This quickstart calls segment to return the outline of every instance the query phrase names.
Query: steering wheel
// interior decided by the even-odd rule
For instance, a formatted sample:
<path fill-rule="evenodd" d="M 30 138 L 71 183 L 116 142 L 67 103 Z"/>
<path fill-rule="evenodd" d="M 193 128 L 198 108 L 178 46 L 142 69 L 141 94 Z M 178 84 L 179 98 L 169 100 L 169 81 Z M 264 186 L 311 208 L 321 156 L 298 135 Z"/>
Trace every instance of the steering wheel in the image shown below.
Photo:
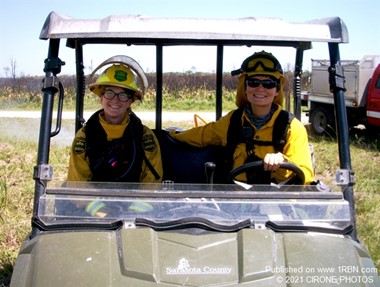
<path fill-rule="evenodd" d="M 262 159 L 257 161 L 253 161 L 253 162 L 246 163 L 236 168 L 229 172 L 227 179 L 228 182 L 232 182 L 233 180 L 236 176 L 241 174 L 250 170 L 261 169 L 263 169 L 263 163 Z M 287 162 L 283 162 L 280 166 L 280 168 L 287 170 L 292 171 L 295 175 L 292 181 L 291 180 L 291 184 L 299 184 L 303 185 L 305 182 L 305 176 L 302 170 L 296 165 L 292 163 Z"/>

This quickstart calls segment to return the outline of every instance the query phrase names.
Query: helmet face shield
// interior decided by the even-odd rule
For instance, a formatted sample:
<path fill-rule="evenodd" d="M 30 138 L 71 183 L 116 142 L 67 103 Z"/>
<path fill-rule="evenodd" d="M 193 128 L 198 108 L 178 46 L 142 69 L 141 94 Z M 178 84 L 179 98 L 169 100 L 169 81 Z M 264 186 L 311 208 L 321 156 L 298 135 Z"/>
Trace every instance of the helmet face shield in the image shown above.
<path fill-rule="evenodd" d="M 94 83 L 89 84 L 90 89 L 95 95 L 101 96 L 106 86 L 114 86 L 124 88 L 129 94 L 133 95 L 133 101 L 137 99 L 142 100 L 146 90 L 148 86 L 148 82 L 146 76 L 144 72 L 140 66 L 136 61 L 129 57 L 124 55 L 118 55 L 110 58 L 105 61 L 101 64 L 93 71 L 89 77 L 90 80 L 95 76 L 95 72 L 101 68 L 107 65 L 112 65 L 102 72 Z"/>

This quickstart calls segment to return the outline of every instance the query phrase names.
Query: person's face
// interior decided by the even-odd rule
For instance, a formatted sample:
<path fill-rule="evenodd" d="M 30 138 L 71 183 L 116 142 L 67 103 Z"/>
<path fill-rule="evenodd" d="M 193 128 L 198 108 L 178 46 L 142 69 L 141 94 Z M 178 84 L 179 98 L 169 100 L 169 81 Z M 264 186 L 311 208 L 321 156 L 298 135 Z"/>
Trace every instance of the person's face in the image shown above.
<path fill-rule="evenodd" d="M 132 98 L 127 98 L 117 95 L 121 93 L 126 93 L 126 90 L 122 88 L 109 86 L 105 88 L 101 97 L 100 101 L 103 108 L 106 121 L 113 124 L 117 124 L 121 123 L 125 116 L 133 101 Z M 116 94 L 112 99 L 112 92 Z M 121 97 L 123 101 L 120 100 Z"/>
<path fill-rule="evenodd" d="M 246 83 L 246 93 L 247 99 L 250 103 L 252 107 L 256 109 L 259 108 L 270 108 L 273 102 L 275 97 L 278 93 L 275 84 L 276 82 L 272 80 L 269 76 L 264 76 L 257 75 L 247 78 Z M 265 81 L 263 82 L 260 81 Z"/>

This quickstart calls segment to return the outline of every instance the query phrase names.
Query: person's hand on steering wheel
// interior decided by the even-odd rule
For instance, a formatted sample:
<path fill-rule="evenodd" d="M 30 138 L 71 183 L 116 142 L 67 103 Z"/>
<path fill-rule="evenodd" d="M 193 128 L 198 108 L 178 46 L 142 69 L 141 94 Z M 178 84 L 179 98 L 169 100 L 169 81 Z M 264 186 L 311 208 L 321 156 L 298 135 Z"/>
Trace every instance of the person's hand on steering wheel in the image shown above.
<path fill-rule="evenodd" d="M 270 171 L 274 172 L 277 171 L 282 163 L 286 162 L 286 161 L 282 153 L 278 152 L 279 153 L 267 153 L 264 158 L 263 161 L 263 167 L 265 171 Z"/>
<path fill-rule="evenodd" d="M 264 168 L 264 161 L 262 160 L 256 160 L 258 161 L 254 161 L 246 163 L 230 171 L 227 176 L 227 182 L 231 182 L 237 176 L 250 170 L 260 169 L 263 170 Z M 305 177 L 303 172 L 301 168 L 294 164 L 286 161 L 285 160 L 280 164 L 279 168 L 292 171 L 295 175 L 293 179 L 287 182 L 286 184 L 305 184 Z"/>

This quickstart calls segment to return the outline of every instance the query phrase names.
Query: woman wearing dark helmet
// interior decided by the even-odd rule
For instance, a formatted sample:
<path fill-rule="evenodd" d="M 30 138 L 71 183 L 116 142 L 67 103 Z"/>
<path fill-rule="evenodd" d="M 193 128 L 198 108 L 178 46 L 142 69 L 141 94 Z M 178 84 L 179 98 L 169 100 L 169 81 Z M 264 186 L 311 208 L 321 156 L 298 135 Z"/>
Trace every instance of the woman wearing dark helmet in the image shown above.
<path fill-rule="evenodd" d="M 255 53 L 243 62 L 241 68 L 233 73 L 239 74 L 236 101 L 238 109 L 230 112 L 215 122 L 211 122 L 206 125 L 171 135 L 177 139 L 195 146 L 220 145 L 225 146 L 231 146 L 231 142 L 235 141 L 232 154 L 232 168 L 236 168 L 248 162 L 259 160 L 263 160 L 264 173 L 252 175 L 248 174 L 241 174 L 235 179 L 251 183 L 264 183 L 263 179 L 269 174 L 269 180 L 276 183 L 280 183 L 289 180 L 293 172 L 283 169 L 279 169 L 280 163 L 289 162 L 299 166 L 305 175 L 305 183 L 309 184 L 314 180 L 314 176 L 306 129 L 300 121 L 295 118 L 291 120 L 285 135 L 285 141 L 279 152 L 273 140 L 273 132 L 275 128 L 276 118 L 288 113 L 282 110 L 283 94 L 283 89 L 285 82 L 285 78 L 279 62 L 272 54 L 264 51 Z"/>

